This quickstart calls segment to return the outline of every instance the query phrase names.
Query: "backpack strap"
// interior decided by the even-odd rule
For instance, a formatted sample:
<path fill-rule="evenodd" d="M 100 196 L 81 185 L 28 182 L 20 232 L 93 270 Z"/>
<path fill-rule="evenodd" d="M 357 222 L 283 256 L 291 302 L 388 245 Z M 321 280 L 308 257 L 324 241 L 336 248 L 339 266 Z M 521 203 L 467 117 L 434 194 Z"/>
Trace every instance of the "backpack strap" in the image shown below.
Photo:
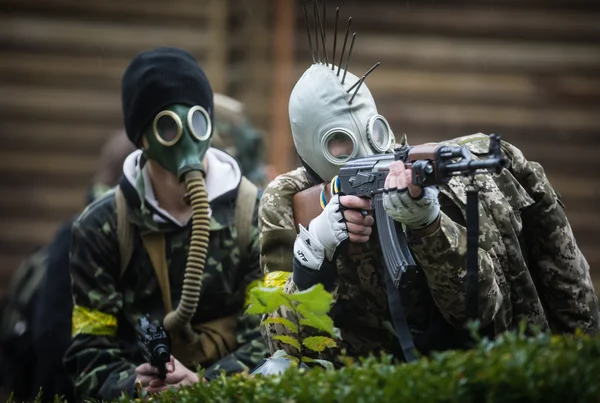
<path fill-rule="evenodd" d="M 246 260 L 248 256 L 248 249 L 250 242 L 250 232 L 252 225 L 252 221 L 257 200 L 258 188 L 244 176 L 242 176 L 238 191 L 235 210 L 235 219 L 238 236 L 238 244 L 240 252 L 240 261 Z"/>
<path fill-rule="evenodd" d="M 161 291 L 165 313 L 168 313 L 172 311 L 172 305 L 168 272 L 168 266 L 166 258 L 165 238 L 163 233 L 157 232 L 151 232 L 147 233 L 143 233 L 141 237 L 145 248 L 152 263 Z"/>
<path fill-rule="evenodd" d="M 117 236 L 119 245 L 120 261 L 120 277 L 122 277 L 130 261 L 133 251 L 133 230 L 132 225 L 127 218 L 127 204 L 120 186 L 117 186 L 115 190 L 115 199 L 117 215 Z"/>
<path fill-rule="evenodd" d="M 243 175 L 238 190 L 235 212 L 235 219 L 238 236 L 238 244 L 240 252 L 240 260 L 243 261 L 248 257 L 248 249 L 250 242 L 250 233 L 256 202 L 258 192 L 258 188 Z M 115 190 L 115 199 L 117 215 L 117 236 L 119 244 L 120 262 L 120 278 L 123 275 L 130 261 L 133 251 L 133 230 L 132 225 L 127 218 L 127 204 L 120 186 L 117 186 Z"/>

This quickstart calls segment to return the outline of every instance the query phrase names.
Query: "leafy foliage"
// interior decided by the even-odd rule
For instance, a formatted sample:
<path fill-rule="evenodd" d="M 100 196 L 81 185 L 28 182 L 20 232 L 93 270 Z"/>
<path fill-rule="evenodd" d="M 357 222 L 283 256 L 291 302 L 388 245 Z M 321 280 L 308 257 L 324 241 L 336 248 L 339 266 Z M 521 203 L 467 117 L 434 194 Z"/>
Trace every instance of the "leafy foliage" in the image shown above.
<path fill-rule="evenodd" d="M 274 339 L 295 347 L 299 354 L 295 358 L 297 362 L 315 362 L 324 365 L 320 360 L 309 360 L 302 354 L 303 347 L 316 352 L 320 352 L 327 348 L 332 348 L 336 346 L 333 320 L 328 315 L 333 299 L 331 294 L 327 292 L 320 283 L 306 290 L 290 294 L 286 293 L 279 287 L 270 288 L 257 286 L 249 290 L 247 313 L 256 314 L 270 314 L 281 308 L 292 310 L 296 323 L 288 319 L 280 317 L 271 317 L 263 321 L 263 325 L 271 323 L 279 324 L 286 327 L 296 337 L 289 335 L 282 335 L 274 336 Z M 301 326 L 309 326 L 329 334 L 333 337 L 315 336 L 303 339 L 300 330 Z M 325 367 L 331 367 L 327 363 Z"/>

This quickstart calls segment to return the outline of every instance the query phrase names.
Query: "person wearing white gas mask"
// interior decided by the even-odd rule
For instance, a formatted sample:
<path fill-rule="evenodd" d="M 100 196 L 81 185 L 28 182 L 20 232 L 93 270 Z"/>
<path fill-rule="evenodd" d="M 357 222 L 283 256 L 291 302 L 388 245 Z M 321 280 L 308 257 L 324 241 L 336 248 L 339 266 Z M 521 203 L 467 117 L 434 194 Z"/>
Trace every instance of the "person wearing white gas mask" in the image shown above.
<path fill-rule="evenodd" d="M 295 147 L 303 166 L 278 177 L 267 186 L 259 206 L 261 265 L 267 284 L 280 284 L 288 294 L 322 283 L 335 299 L 330 314 L 341 336 L 337 346 L 317 354 L 304 349 L 303 354 L 337 363 L 340 351 L 355 357 L 383 351 L 408 362 L 432 351 L 469 348 L 471 340 L 466 328 L 465 277 L 466 236 L 465 190 L 468 179 L 454 178 L 445 186 L 421 188 L 411 184 L 411 172 L 400 161 L 392 163 L 385 183 L 384 208 L 392 218 L 403 225 L 417 268 L 404 273 L 398 287 L 391 286 L 384 273 L 383 252 L 378 237 L 373 235 L 374 218 L 363 212 L 371 209 L 370 200 L 336 195 L 338 170 L 351 158 L 391 152 L 395 144 L 393 134 L 384 117 L 379 114 L 373 98 L 363 79 L 328 62 L 325 54 L 319 55 L 297 82 L 290 96 L 289 115 Z M 560 333 L 570 333 L 579 328 L 588 333 L 597 332 L 599 324 L 598 302 L 589 275 L 589 266 L 577 247 L 560 199 L 547 180 L 540 165 L 526 160 L 520 150 L 503 141 L 502 152 L 509 162 L 500 174 L 477 177 L 480 195 L 479 281 L 478 285 L 479 317 L 482 333 L 493 337 L 500 332 L 516 328 L 521 321 Z M 265 322 L 263 331 L 272 354 L 279 350 L 296 355 L 296 349 L 275 337 L 290 332 L 284 325 Z M 452 140 L 448 144 L 467 145 L 474 157 L 488 152 L 489 137 L 481 133 Z M 283 307 L 267 317 L 282 317 L 296 321 L 293 313 Z M 299 326 L 303 337 L 322 334 L 309 326 Z M 404 136 L 399 143 L 407 144 Z"/>

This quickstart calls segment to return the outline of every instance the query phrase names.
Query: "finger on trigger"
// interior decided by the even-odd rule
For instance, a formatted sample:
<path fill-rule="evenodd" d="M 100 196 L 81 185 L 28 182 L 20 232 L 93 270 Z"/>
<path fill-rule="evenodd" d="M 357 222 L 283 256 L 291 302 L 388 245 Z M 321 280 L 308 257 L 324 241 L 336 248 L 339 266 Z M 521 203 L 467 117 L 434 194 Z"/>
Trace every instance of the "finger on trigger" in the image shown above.
<path fill-rule="evenodd" d="M 340 196 L 340 204 L 345 207 L 351 209 L 371 209 L 371 204 L 370 199 L 366 199 L 355 196 Z"/>
<path fill-rule="evenodd" d="M 395 161 L 390 164 L 389 170 L 395 174 L 397 174 L 401 173 L 405 171 L 405 166 L 403 162 L 401 161 Z"/>
<path fill-rule="evenodd" d="M 390 176 L 392 175 L 392 171 L 390 171 L 386 177 L 384 184 L 384 189 L 389 189 L 390 185 Z"/>

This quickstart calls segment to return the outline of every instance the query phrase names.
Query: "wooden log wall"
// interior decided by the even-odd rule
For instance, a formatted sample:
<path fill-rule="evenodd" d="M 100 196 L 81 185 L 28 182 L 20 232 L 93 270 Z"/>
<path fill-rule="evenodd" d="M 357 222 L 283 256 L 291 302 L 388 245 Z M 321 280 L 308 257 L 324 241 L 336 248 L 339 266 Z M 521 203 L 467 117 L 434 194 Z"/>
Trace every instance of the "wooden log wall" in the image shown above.
<path fill-rule="evenodd" d="M 120 95 L 120 81 L 126 65 L 140 51 L 164 45 L 183 47 L 195 55 L 207 72 L 215 91 L 225 92 L 227 86 L 228 34 L 229 11 L 227 0 L 175 0 L 168 2 L 156 0 L 107 0 L 88 2 L 76 0 L 3 0 L 0 6 L 0 288 L 5 287 L 8 277 L 23 259 L 37 247 L 49 241 L 60 223 L 83 208 L 86 189 L 93 175 L 101 145 L 112 132 L 122 127 Z"/>
<path fill-rule="evenodd" d="M 578 0 L 550 1 L 537 0 L 417 1 L 390 2 L 379 0 L 350 0 L 340 1 L 328 0 L 327 39 L 330 58 L 332 53 L 335 7 L 340 6 L 336 62 L 338 60 L 348 17 L 353 17 L 350 34 L 357 33 L 349 70 L 359 77 L 378 61 L 382 64 L 366 80 L 380 111 L 387 118 L 396 134 L 406 133 L 411 144 L 441 140 L 475 132 L 496 133 L 522 149 L 527 158 L 542 163 L 554 187 L 562 194 L 577 239 L 595 273 L 600 277 L 600 248 L 596 245 L 600 235 L 600 211 L 597 207 L 600 194 L 599 163 L 600 99 L 600 2 Z M 299 3 L 296 9 L 296 81 L 311 62 L 303 11 Z"/>
<path fill-rule="evenodd" d="M 328 0 L 327 42 L 332 49 L 334 6 L 341 6 L 339 35 L 343 34 L 348 16 L 353 16 L 352 32 L 358 33 L 349 70 L 358 75 L 380 60 L 383 64 L 366 80 L 380 108 L 397 134 L 407 133 L 412 143 L 443 139 L 480 131 L 497 133 L 524 150 L 528 158 L 542 162 L 553 184 L 564 197 L 575 233 L 594 271 L 600 262 L 600 253 L 594 242 L 600 235 L 600 214 L 593 208 L 600 191 L 596 172 L 600 165 L 596 156 L 600 106 L 600 6 L 593 0 L 453 0 L 390 2 L 379 0 Z M 208 72 L 215 89 L 244 101 L 252 118 L 260 128 L 270 129 L 272 110 L 273 18 L 273 0 L 174 0 L 167 3 L 155 0 L 81 2 L 76 0 L 3 0 L 0 4 L 0 290 L 23 257 L 50 239 L 60 222 L 83 208 L 84 193 L 94 172 L 100 146 L 108 134 L 121 127 L 119 82 L 127 62 L 140 50 L 162 45 L 182 46 L 193 52 Z M 295 39 L 293 46 L 296 61 L 289 90 L 310 62 L 301 1 L 294 1 Z M 283 150 L 291 168 L 298 163 L 293 150 Z M 278 132 L 269 136 L 289 136 Z"/>

